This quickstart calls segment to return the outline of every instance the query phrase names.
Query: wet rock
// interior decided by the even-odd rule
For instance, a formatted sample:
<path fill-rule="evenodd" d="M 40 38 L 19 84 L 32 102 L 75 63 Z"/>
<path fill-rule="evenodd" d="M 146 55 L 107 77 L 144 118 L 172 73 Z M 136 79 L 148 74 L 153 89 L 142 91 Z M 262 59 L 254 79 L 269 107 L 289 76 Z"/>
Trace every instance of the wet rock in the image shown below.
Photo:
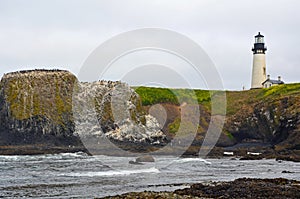
<path fill-rule="evenodd" d="M 229 182 L 213 183 L 209 185 L 199 183 L 193 185 L 189 188 L 174 191 L 179 195 L 187 195 L 208 198 L 270 198 L 300 198 L 300 190 L 299 181 L 285 179 L 281 178 L 273 179 L 256 179 L 242 178 Z"/>
<path fill-rule="evenodd" d="M 106 199 L 110 198 L 114 199 L 118 199 L 145 198 L 180 198 L 211 198 L 238 199 L 243 198 L 247 199 L 258 198 L 276 198 L 274 199 L 300 198 L 300 182 L 295 180 L 290 180 L 282 178 L 272 179 L 258 179 L 243 178 L 228 182 L 214 182 L 207 184 L 200 183 L 191 185 L 191 188 L 180 189 L 173 192 L 156 192 L 146 191 L 138 193 L 135 192 L 114 196 L 105 197 Z"/>
<path fill-rule="evenodd" d="M 143 163 L 135 161 L 131 161 L 133 160 L 129 161 L 129 164 L 138 165 L 143 165 Z"/>
<path fill-rule="evenodd" d="M 198 199 L 198 197 L 191 196 L 185 195 L 179 195 L 174 193 L 168 192 L 154 192 L 148 191 L 150 192 L 144 191 L 146 192 L 134 193 L 136 192 L 124 194 L 121 195 L 104 197 L 103 199 L 111 199 L 109 198 L 116 199 L 138 199 L 136 198 L 144 199 L 142 198 L 149 199 L 174 199 Z"/>
<path fill-rule="evenodd" d="M 289 171 L 285 170 L 281 172 L 284 173 L 296 173 L 294 172 Z"/>
<path fill-rule="evenodd" d="M 143 156 L 136 158 L 136 162 L 155 162 L 154 158 L 152 158 L 154 157 L 150 155 L 146 155 L 144 156 Z"/>

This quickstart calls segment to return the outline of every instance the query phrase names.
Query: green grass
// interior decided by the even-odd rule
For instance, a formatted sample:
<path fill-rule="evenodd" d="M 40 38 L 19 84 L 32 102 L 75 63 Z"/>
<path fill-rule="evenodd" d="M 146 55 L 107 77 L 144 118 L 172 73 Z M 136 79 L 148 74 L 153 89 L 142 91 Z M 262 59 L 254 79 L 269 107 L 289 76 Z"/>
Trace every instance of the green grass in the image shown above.
<path fill-rule="evenodd" d="M 175 94 L 172 91 L 172 90 L 164 88 L 160 88 L 142 87 L 138 87 L 138 88 L 134 90 L 138 93 L 142 100 L 142 104 L 145 106 L 147 105 L 151 105 L 159 103 L 167 103 L 174 104 L 178 105 L 179 104 L 178 99 L 177 99 Z"/>
<path fill-rule="evenodd" d="M 283 95 L 281 96 L 287 95 L 300 94 L 300 83 L 295 83 L 293 84 L 285 84 L 271 87 L 267 89 L 263 89 L 263 93 L 262 91 L 263 97 L 274 96 Z"/>
<path fill-rule="evenodd" d="M 180 103 L 187 102 L 192 104 L 199 103 L 203 103 L 207 102 L 209 103 L 211 98 L 210 91 L 204 90 L 179 89 L 156 88 L 151 87 L 139 87 L 134 90 L 141 96 L 143 106 L 151 105 L 159 103 L 168 103 L 176 105 L 179 105 Z"/>

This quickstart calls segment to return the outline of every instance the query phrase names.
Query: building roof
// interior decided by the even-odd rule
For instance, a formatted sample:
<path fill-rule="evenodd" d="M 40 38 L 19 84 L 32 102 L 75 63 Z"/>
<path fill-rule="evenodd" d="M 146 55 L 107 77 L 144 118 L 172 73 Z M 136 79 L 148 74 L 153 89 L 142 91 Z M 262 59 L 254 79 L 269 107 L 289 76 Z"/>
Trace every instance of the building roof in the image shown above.
<path fill-rule="evenodd" d="M 269 82 L 273 84 L 284 84 L 284 82 L 280 80 L 274 80 L 269 79 L 265 80 L 262 84 L 267 83 L 265 82 Z"/>

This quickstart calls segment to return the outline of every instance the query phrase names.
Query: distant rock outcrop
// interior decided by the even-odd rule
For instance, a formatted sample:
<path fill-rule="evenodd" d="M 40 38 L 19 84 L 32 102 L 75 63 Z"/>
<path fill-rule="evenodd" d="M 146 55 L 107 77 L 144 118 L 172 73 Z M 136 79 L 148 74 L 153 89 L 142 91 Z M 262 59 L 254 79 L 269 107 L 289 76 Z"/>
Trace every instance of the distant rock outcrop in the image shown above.
<path fill-rule="evenodd" d="M 45 150 L 54 147 L 59 147 L 64 146 L 71 149 L 79 147 L 80 149 L 84 149 L 79 138 L 73 135 L 74 127 L 71 102 L 73 85 L 76 77 L 67 71 L 53 70 L 32 70 L 28 71 L 22 71 L 5 74 L 1 80 L 0 87 L 0 146 L 23 145 L 43 145 Z"/>
<path fill-rule="evenodd" d="M 163 145 L 166 141 L 166 137 L 160 130 L 158 122 L 151 116 L 145 114 L 141 108 L 139 96 L 125 84 L 120 82 L 102 81 L 90 83 L 82 83 L 78 82 L 75 76 L 68 71 L 54 70 L 31 70 L 5 74 L 1 80 L 0 87 L 0 153 L 14 153 L 12 146 L 20 147 L 29 146 L 36 147 L 36 151 L 29 149 L 30 153 L 51 153 L 51 149 L 56 152 L 63 151 L 86 150 L 86 142 L 81 142 L 86 138 L 96 141 L 104 137 L 117 144 L 127 146 L 134 143 L 142 145 L 145 144 L 158 146 Z M 131 146 L 125 149 L 131 150 Z"/>
<path fill-rule="evenodd" d="M 162 132 L 156 119 L 150 115 L 146 114 L 142 108 L 141 101 L 137 93 L 126 84 L 125 83 L 108 81 L 98 81 L 100 82 L 86 83 L 77 82 L 73 95 L 73 111 L 75 124 L 75 134 L 79 135 L 86 147 L 95 153 L 106 153 L 104 147 L 113 148 L 112 143 L 113 143 L 124 150 L 132 152 L 147 152 L 152 148 L 164 146 L 168 141 L 166 135 Z"/>

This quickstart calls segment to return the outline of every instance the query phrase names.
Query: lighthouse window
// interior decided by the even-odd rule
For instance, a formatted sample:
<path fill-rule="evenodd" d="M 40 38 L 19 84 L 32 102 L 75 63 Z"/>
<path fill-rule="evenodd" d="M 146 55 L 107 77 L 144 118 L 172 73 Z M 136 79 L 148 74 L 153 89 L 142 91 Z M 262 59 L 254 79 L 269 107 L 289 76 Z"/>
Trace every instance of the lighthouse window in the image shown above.
<path fill-rule="evenodd" d="M 263 37 L 257 37 L 256 39 L 256 43 L 264 43 L 264 41 Z"/>

